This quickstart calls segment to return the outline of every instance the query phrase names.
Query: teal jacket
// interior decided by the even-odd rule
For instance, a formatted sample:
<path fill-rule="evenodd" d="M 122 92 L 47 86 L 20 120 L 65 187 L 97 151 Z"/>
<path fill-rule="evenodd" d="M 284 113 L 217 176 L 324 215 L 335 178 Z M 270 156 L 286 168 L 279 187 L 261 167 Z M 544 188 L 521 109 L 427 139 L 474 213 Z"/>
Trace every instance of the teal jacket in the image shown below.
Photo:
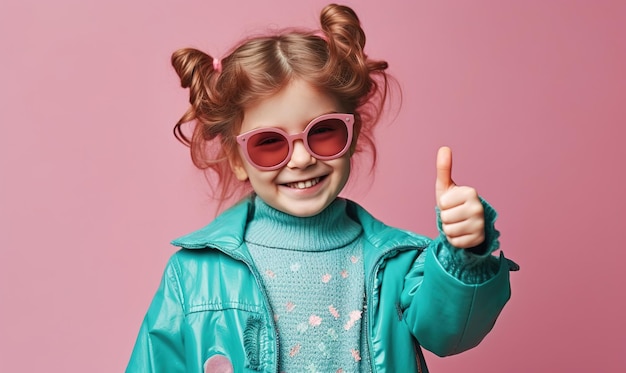
<path fill-rule="evenodd" d="M 126 372 L 204 372 L 204 364 L 212 357 L 220 355 L 230 360 L 235 372 L 277 372 L 279 344 L 270 304 L 258 271 L 243 240 L 247 220 L 252 214 L 253 204 L 249 198 L 222 213 L 206 227 L 172 242 L 182 248 L 169 259 L 160 285 L 143 322 Z M 501 253 L 495 276 L 479 284 L 467 284 L 447 273 L 434 254 L 445 244 L 442 236 L 434 240 L 410 232 L 387 226 L 373 217 L 355 202 L 347 201 L 348 214 L 362 226 L 366 289 L 366 315 L 364 320 L 368 347 L 363 361 L 370 360 L 372 372 L 428 372 L 419 346 L 441 356 L 455 354 L 476 346 L 492 328 L 501 310 L 510 297 L 509 262 Z"/>

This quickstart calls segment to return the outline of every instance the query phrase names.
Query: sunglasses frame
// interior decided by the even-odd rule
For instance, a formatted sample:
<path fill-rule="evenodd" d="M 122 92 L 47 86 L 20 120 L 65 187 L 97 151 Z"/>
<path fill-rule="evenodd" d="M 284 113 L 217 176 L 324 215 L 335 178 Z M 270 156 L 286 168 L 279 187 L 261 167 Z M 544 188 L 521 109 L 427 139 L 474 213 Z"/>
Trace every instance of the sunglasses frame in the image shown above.
<path fill-rule="evenodd" d="M 321 160 L 330 160 L 339 158 L 345 154 L 351 146 L 353 137 L 354 115 L 345 113 L 332 113 L 319 116 L 310 121 L 302 132 L 290 135 L 280 128 L 272 127 L 265 127 L 252 130 L 237 136 L 236 139 L 242 149 L 244 156 L 248 162 L 256 168 L 263 171 L 269 171 L 276 170 L 283 167 L 288 163 L 292 156 L 295 140 L 301 140 L 307 151 L 315 158 Z M 347 133 L 346 146 L 339 152 L 331 156 L 322 156 L 314 152 L 309 146 L 307 139 L 309 131 L 320 122 L 329 119 L 336 119 L 340 120 L 346 125 Z M 253 161 L 248 153 L 247 142 L 251 137 L 259 133 L 263 133 L 268 132 L 276 133 L 282 136 L 287 140 L 288 146 L 288 152 L 284 160 L 273 166 L 262 166 Z"/>

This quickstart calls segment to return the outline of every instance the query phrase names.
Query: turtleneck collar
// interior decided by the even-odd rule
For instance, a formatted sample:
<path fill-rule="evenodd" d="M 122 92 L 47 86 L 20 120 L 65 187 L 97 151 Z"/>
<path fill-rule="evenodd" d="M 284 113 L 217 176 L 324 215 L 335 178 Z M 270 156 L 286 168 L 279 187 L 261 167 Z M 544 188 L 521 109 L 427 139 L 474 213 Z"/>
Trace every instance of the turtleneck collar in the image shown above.
<path fill-rule="evenodd" d="M 245 241 L 253 244 L 286 250 L 305 251 L 325 251 L 343 247 L 353 241 L 360 235 L 362 230 L 361 226 L 348 216 L 346 210 L 346 200 L 338 198 L 319 214 L 309 217 L 297 217 L 275 209 L 256 196 L 254 200 L 254 210 L 252 218 L 248 223 L 245 234 Z"/>

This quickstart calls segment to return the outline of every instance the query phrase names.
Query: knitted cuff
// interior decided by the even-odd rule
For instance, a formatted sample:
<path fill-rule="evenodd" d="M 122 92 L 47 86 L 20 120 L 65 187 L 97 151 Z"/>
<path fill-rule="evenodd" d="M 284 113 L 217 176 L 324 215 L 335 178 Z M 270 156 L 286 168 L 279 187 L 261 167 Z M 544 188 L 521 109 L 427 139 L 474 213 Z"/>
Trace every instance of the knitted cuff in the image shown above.
<path fill-rule="evenodd" d="M 486 281 L 495 276 L 499 269 L 499 262 L 497 258 L 490 254 L 499 248 L 499 240 L 500 232 L 495 229 L 495 222 L 497 218 L 497 212 L 484 200 L 480 198 L 482 204 L 484 209 L 485 229 L 485 239 L 483 243 L 477 247 L 472 249 L 459 249 L 451 245 L 447 240 L 443 232 L 441 220 L 439 214 L 439 210 L 437 207 L 437 223 L 440 234 L 435 243 L 435 253 L 438 260 L 446 271 L 458 279 L 467 284 L 478 284 Z"/>

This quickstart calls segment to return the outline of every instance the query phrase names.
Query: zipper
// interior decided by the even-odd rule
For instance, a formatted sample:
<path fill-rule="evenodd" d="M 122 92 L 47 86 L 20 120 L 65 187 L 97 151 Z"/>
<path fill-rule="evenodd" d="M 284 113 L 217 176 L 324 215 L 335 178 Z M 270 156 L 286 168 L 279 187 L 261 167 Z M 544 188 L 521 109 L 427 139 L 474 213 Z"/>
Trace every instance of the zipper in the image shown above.
<path fill-rule="evenodd" d="M 413 343 L 416 361 L 417 363 L 418 373 L 423 373 L 422 366 L 422 361 L 424 360 L 421 348 L 417 343 L 417 342 L 414 338 Z"/>
<path fill-rule="evenodd" d="M 366 290 L 366 310 L 372 310 L 372 295 L 374 291 L 376 276 L 382 263 L 388 258 L 396 255 L 401 252 L 416 249 L 420 251 L 420 256 L 426 246 L 419 247 L 411 246 L 403 246 L 391 248 L 381 253 L 375 263 L 370 272 L 370 280 Z M 367 343 L 369 359 L 372 373 L 375 373 L 377 370 L 371 357 L 373 350 L 371 334 L 369 328 L 371 312 L 367 312 L 365 319 L 365 326 L 367 333 Z M 422 373 L 421 368 L 421 362 L 418 365 L 418 373 Z M 370 295 L 368 297 L 368 291 Z"/>
<path fill-rule="evenodd" d="M 278 373 L 278 356 L 280 353 L 280 342 L 278 334 L 277 329 L 276 323 L 274 319 L 274 313 L 271 305 L 269 301 L 269 297 L 263 284 L 259 273 L 257 269 L 242 256 L 240 257 L 234 255 L 230 255 L 235 259 L 239 260 L 246 264 L 249 269 L 253 275 L 261 292 L 263 296 L 264 301 L 269 313 L 270 322 L 274 336 L 275 342 L 275 352 L 273 357 L 274 371 Z"/>

